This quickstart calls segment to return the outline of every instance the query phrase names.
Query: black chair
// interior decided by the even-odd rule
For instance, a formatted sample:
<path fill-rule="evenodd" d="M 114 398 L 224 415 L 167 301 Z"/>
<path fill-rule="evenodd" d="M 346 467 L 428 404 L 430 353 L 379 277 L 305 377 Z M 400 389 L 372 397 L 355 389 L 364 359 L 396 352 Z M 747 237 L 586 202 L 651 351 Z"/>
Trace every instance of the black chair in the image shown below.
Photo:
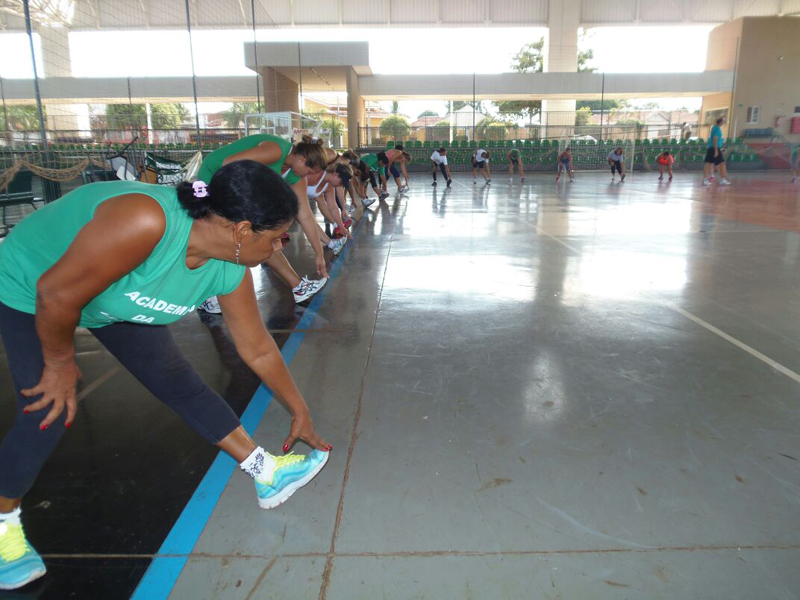
<path fill-rule="evenodd" d="M 4 190 L 0 191 L 0 207 L 2 211 L 2 230 L 0 230 L 0 237 L 7 235 L 10 229 L 36 208 L 36 202 L 41 202 L 42 198 L 36 198 L 33 191 L 33 172 L 25 170 L 19 170 L 11 182 Z M 30 205 L 30 210 L 26 209 Z"/>

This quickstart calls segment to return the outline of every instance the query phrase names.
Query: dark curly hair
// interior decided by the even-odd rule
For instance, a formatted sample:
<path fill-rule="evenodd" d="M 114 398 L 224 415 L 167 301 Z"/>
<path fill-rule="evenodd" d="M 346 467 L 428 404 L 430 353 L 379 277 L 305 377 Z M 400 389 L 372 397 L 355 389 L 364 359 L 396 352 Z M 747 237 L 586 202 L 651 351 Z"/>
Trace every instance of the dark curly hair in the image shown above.
<path fill-rule="evenodd" d="M 215 214 L 234 223 L 249 221 L 254 232 L 277 229 L 296 218 L 298 211 L 298 200 L 296 195 L 282 177 L 266 166 L 252 160 L 240 160 L 225 165 L 216 171 L 207 186 L 208 196 L 200 198 L 196 197 L 191 183 L 183 182 L 177 188 L 178 199 L 181 205 L 193 219 L 203 219 Z"/>

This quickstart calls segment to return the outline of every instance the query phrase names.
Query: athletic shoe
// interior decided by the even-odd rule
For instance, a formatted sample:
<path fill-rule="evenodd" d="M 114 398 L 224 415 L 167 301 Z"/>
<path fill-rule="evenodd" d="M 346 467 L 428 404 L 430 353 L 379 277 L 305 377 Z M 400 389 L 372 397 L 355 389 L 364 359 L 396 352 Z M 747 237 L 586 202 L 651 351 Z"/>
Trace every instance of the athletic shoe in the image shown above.
<path fill-rule="evenodd" d="M 555 179 L 555 180 L 557 183 L 560 179 L 560 175 L 557 175 Z"/>
<path fill-rule="evenodd" d="M 710 176 L 708 180 L 711 182 L 713 182 L 715 180 L 715 176 L 713 175 L 711 176 Z"/>
<path fill-rule="evenodd" d="M 570 183 L 574 182 L 574 178 L 570 178 Z"/>
<path fill-rule="evenodd" d="M 343 237 L 332 241 L 333 246 L 328 246 L 333 252 L 334 256 L 338 256 L 344 247 L 347 241 L 347 238 Z"/>
<path fill-rule="evenodd" d="M 477 180 L 473 180 L 473 184 L 477 184 Z"/>
<path fill-rule="evenodd" d="M 402 186 L 399 190 L 400 193 L 403 193 L 409 191 L 409 186 Z"/>
<path fill-rule="evenodd" d="M 673 176 L 670 176 L 668 179 L 668 181 L 672 181 L 673 180 Z"/>
<path fill-rule="evenodd" d="M 307 484 L 318 474 L 328 461 L 329 453 L 317 450 L 313 450 L 309 455 L 296 455 L 292 453 L 281 456 L 274 456 L 275 468 L 269 475 L 263 474 L 255 479 L 255 486 L 260 507 L 264 509 L 275 508 L 284 502 L 299 489 Z"/>
<path fill-rule="evenodd" d="M 622 174 L 624 175 L 621 175 L 621 177 L 620 181 L 623 182 L 624 182 L 626 175 Z"/>
<path fill-rule="evenodd" d="M 315 294 L 323 288 L 327 282 L 328 278 L 324 278 L 319 280 L 309 280 L 305 275 L 298 286 L 292 290 L 293 292 L 295 303 L 298 304 L 306 300 Z"/>
<path fill-rule="evenodd" d="M 349 218 L 345 220 L 344 223 L 345 228 L 349 228 L 352 225 L 353 221 L 351 218 Z"/>
<path fill-rule="evenodd" d="M 353 206 L 348 207 L 346 211 L 348 215 L 352 217 L 352 215 L 357 211 L 356 206 L 353 205 Z"/>
<path fill-rule="evenodd" d="M 520 181 L 523 182 L 525 181 L 525 177 L 521 177 Z"/>
<path fill-rule="evenodd" d="M 707 186 L 710 185 L 710 181 L 708 179 L 704 179 L 702 183 L 703 186 Z"/>
<path fill-rule="evenodd" d="M 221 308 L 218 301 L 216 296 L 213 296 L 198 306 L 198 310 L 202 310 L 208 313 L 213 314 L 222 314 Z"/>
<path fill-rule="evenodd" d="M 6 521 L 0 523 L 0 590 L 10 590 L 19 588 L 45 575 L 46 569 L 40 556 L 27 541 L 21 523 L 10 523 Z"/>
<path fill-rule="evenodd" d="M 377 200 L 372 198 L 367 198 L 362 200 L 362 204 L 364 208 L 368 208 Z"/>
<path fill-rule="evenodd" d="M 447 181 L 447 187 L 449 188 L 451 185 L 452 181 L 453 180 L 449 179 Z"/>
<path fill-rule="evenodd" d="M 792 178 L 792 183 L 796 183 L 800 178 L 799 178 L 796 176 Z"/>
<path fill-rule="evenodd" d="M 435 186 L 437 186 L 438 185 L 437 181 L 432 181 L 434 182 L 430 185 Z"/>
<path fill-rule="evenodd" d="M 513 178 L 509 178 L 508 180 L 510 183 L 513 182 Z"/>
<path fill-rule="evenodd" d="M 663 176 L 660 176 L 658 179 L 658 181 L 663 181 Z"/>
<path fill-rule="evenodd" d="M 718 185 L 723 186 L 727 186 L 731 185 L 731 182 L 725 178 L 721 179 Z"/>
<path fill-rule="evenodd" d="M 611 182 L 615 182 L 615 177 L 613 176 L 612 175 Z"/>
<path fill-rule="evenodd" d="M 491 178 L 490 178 L 486 180 L 487 183 L 491 183 L 492 179 L 491 181 Z"/>
<path fill-rule="evenodd" d="M 391 195 L 387 192 L 385 191 L 381 193 L 379 197 L 380 200 L 383 200 L 389 197 Z"/>

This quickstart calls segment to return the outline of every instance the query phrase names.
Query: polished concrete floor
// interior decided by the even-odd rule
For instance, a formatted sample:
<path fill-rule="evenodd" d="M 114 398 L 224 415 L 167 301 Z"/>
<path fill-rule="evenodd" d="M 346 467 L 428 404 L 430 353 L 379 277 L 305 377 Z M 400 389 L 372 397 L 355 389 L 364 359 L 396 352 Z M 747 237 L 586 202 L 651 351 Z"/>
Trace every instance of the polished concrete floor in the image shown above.
<path fill-rule="evenodd" d="M 259 510 L 250 479 L 235 471 L 223 489 L 174 586 L 162 587 L 154 597 L 315 599 L 720 598 L 800 598 L 800 190 L 782 174 L 737 174 L 731 188 L 702 188 L 695 174 L 661 185 L 649 174 L 610 184 L 605 174 L 579 174 L 573 184 L 537 174 L 521 184 L 498 174 L 489 187 L 459 175 L 449 191 L 416 174 L 409 193 L 372 207 L 362 218 L 322 301 L 298 308 L 269 271 L 256 270 L 262 312 L 281 344 L 303 335 L 290 366 L 321 433 L 334 447 L 330 462 L 314 481 L 277 510 Z M 159 456 L 158 479 L 139 464 L 128 477 L 79 466 L 95 456 L 98 443 L 85 435 L 71 451 L 76 478 L 57 491 L 72 494 L 66 510 L 41 508 L 48 482 L 39 480 L 29 512 L 37 543 L 57 576 L 34 597 L 66 597 L 75 585 L 109 599 L 130 594 L 214 457 L 201 440 L 167 417 L 155 434 L 143 422 L 161 410 L 126 374 L 115 370 L 87 340 L 85 351 L 99 354 L 91 377 L 106 377 L 87 402 L 95 416 L 116 411 L 109 389 L 124 395 L 124 444 L 111 437 L 103 443 L 142 462 Z M 200 372 L 242 412 L 256 383 L 237 360 L 220 320 L 191 317 L 175 330 Z M 254 433 L 257 442 L 278 452 L 289 423 L 286 411 L 273 401 Z M 301 273 L 311 270 L 314 261 L 297 231 L 285 252 Z M 56 515 L 106 532 L 79 544 L 61 530 Z M 139 501 L 132 516 L 112 508 L 133 494 Z"/>
<path fill-rule="evenodd" d="M 470 178 L 458 178 L 449 192 L 418 176 L 408 196 L 380 207 L 365 223 L 291 367 L 322 432 L 335 447 L 331 461 L 315 482 L 278 510 L 260 511 L 254 502 L 251 482 L 237 473 L 231 478 L 172 593 L 172 598 L 408 599 L 413 598 L 800 598 L 800 303 L 800 188 L 776 176 L 740 176 L 730 189 L 701 189 L 696 176 L 658 185 L 652 176 L 636 176 L 612 185 L 602 175 L 579 175 L 573 185 L 537 175 L 521 185 L 498 175 L 490 186 L 473 186 Z M 282 408 L 271 406 L 255 435 L 262 444 L 277 449 L 289 422 Z"/>

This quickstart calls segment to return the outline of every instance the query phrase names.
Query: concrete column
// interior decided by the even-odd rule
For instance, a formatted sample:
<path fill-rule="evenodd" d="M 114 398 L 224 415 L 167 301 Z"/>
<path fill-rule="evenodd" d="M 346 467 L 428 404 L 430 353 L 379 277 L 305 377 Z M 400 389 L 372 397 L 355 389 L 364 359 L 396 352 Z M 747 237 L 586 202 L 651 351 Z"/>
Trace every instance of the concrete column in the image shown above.
<path fill-rule="evenodd" d="M 580 22 L 580 0 L 549 0 L 549 29 L 544 59 L 544 72 L 577 72 L 578 36 L 578 29 Z M 541 106 L 546 118 L 545 123 L 549 126 L 574 126 L 574 113 L 576 105 L 575 100 L 544 100 Z M 548 131 L 548 136 L 568 134 L 567 129 L 559 129 L 552 131 Z"/>
<path fill-rule="evenodd" d="M 54 27 L 42 26 L 37 31 L 41 39 L 44 77 L 72 77 L 71 58 L 68 36 L 69 30 L 63 27 Z M 47 129 L 53 131 L 79 130 L 78 118 L 80 114 L 88 114 L 86 107 L 81 105 L 46 103 Z"/>
<path fill-rule="evenodd" d="M 299 88 L 298 84 L 275 69 L 271 67 L 261 67 L 261 72 L 263 84 L 263 91 L 265 112 L 299 112 Z"/>
<path fill-rule="evenodd" d="M 365 103 L 363 98 L 360 94 L 358 76 L 352 67 L 346 67 L 347 105 L 347 119 L 348 147 L 355 149 L 360 146 L 360 141 L 358 135 L 358 125 L 365 126 Z"/>

